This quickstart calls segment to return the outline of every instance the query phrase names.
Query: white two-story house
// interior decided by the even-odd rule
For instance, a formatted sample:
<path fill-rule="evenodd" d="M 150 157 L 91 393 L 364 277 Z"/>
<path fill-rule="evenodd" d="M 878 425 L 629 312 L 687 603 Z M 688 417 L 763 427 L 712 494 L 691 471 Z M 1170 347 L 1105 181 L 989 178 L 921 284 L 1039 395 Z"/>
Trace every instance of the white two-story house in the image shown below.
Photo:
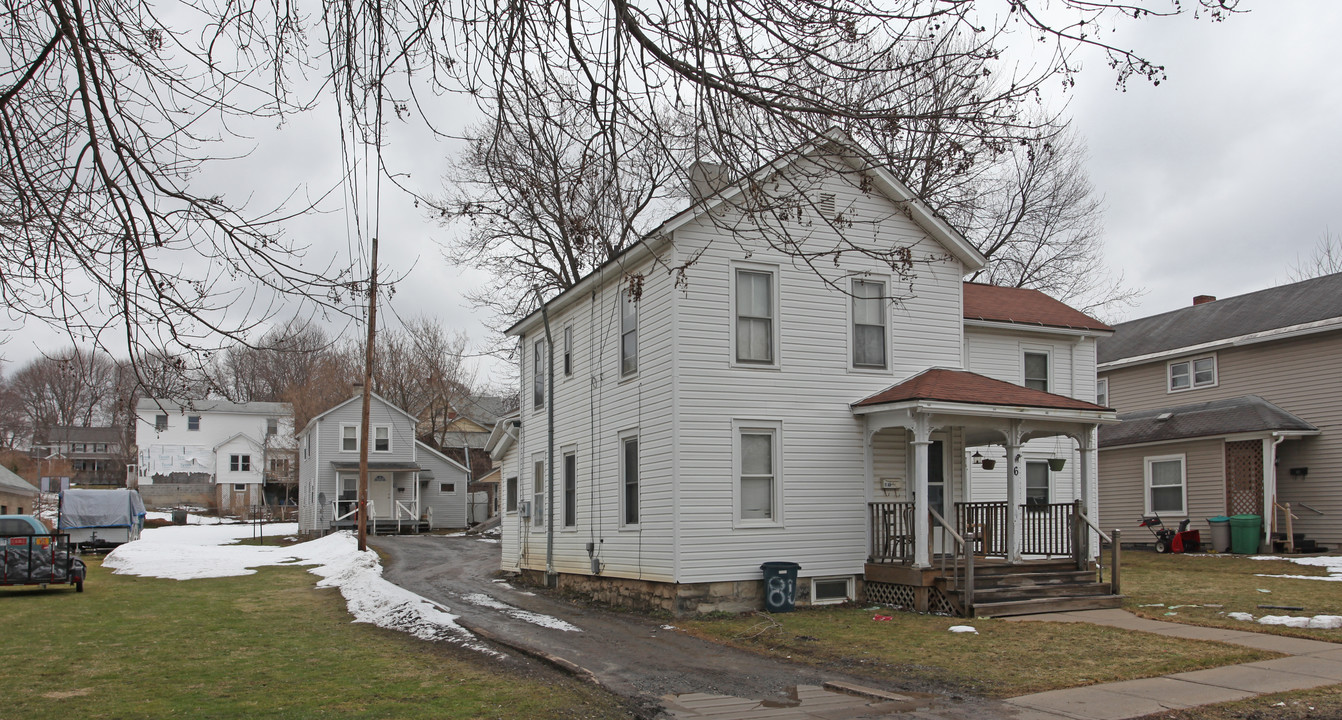
<path fill-rule="evenodd" d="M 276 466 L 288 467 L 294 456 L 292 406 L 287 403 L 263 402 L 235 403 L 219 400 L 200 400 L 185 404 L 143 397 L 138 401 L 135 429 L 138 459 L 135 475 L 139 486 L 156 498 L 166 501 L 172 496 L 163 492 L 150 492 L 148 486 L 163 485 L 177 486 L 183 498 L 211 497 L 220 511 L 234 514 L 264 503 L 264 485 L 267 469 Z"/>
<path fill-rule="evenodd" d="M 508 330 L 521 348 L 521 418 L 489 444 L 504 469 L 503 567 L 617 604 L 685 612 L 758 607 L 762 600 L 762 562 L 798 563 L 797 602 L 823 603 L 864 597 L 917 607 L 971 613 L 976 603 L 938 569 L 944 556 L 1021 569 L 1035 558 L 1058 557 L 1091 575 L 1098 542 L 1076 513 L 1096 513 L 1095 431 L 1114 414 L 1095 402 L 1094 339 L 1110 329 L 1041 293 L 963 283 L 987 261 L 970 243 L 843 137 L 832 133 L 738 185 L 710 189 L 638 243 Z M 742 212 L 743 190 L 777 193 L 792 210 L 767 216 L 778 227 L 759 229 L 760 215 Z M 1025 599 L 984 589 L 978 594 L 998 602 L 992 614 L 1007 614 L 1005 602 Z M 549 411 L 555 416 L 552 444 L 546 429 Z M 1062 460 L 1063 470 L 1049 470 L 1046 460 Z"/>

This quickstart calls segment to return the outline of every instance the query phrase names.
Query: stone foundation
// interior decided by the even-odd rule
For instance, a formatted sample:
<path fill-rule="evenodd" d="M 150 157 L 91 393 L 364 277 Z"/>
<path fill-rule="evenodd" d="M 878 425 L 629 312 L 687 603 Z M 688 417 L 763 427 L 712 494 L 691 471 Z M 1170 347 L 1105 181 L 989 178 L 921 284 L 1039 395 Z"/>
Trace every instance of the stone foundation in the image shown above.
<path fill-rule="evenodd" d="M 762 579 L 750 580 L 682 584 L 614 577 L 561 573 L 557 576 L 559 592 L 608 606 L 642 612 L 666 612 L 678 617 L 682 616 L 715 612 L 739 613 L 764 610 L 764 585 Z M 810 606 L 811 578 L 797 578 L 796 606 Z M 537 586 L 545 586 L 544 570 L 523 569 L 520 574 L 522 582 Z M 857 594 L 861 597 L 861 578 L 858 578 Z"/>

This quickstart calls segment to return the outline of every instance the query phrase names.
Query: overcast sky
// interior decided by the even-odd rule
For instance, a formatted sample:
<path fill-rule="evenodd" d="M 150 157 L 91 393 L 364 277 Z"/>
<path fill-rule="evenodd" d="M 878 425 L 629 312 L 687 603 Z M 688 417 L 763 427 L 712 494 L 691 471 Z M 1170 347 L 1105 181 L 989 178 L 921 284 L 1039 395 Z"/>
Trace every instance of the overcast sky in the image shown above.
<path fill-rule="evenodd" d="M 1076 88 L 1057 98 L 1068 103 L 1076 127 L 1089 145 L 1091 180 L 1106 204 L 1104 224 L 1109 264 L 1146 293 L 1118 319 L 1132 319 L 1187 306 L 1196 293 L 1227 297 L 1287 282 L 1291 264 L 1308 255 L 1328 227 L 1342 233 L 1342 218 L 1336 209 L 1342 197 L 1342 4 L 1320 0 L 1245 0 L 1246 13 L 1219 24 L 1189 17 L 1128 22 L 1116 36 L 1118 44 L 1130 46 L 1167 67 L 1168 79 L 1157 87 L 1138 79 L 1119 92 L 1102 58 L 1089 58 Z M 488 336 L 482 321 L 462 295 L 486 281 L 480 273 L 447 266 L 436 244 L 446 232 L 402 194 L 384 183 L 380 227 L 382 266 L 405 276 L 382 316 L 384 327 L 419 314 L 437 318 L 446 326 L 466 332 L 477 350 Z M 307 117 L 277 130 L 258 128 L 251 157 L 212 169 L 205 181 L 234 189 L 232 196 L 251 196 L 254 210 L 306 181 L 308 193 L 320 193 L 337 179 L 341 162 L 335 121 Z M 398 131 L 392 134 L 387 151 L 391 166 L 409 174 L 405 182 L 429 192 L 438 187 L 452 144 Z M 341 202 L 330 202 L 331 212 L 291 223 L 289 237 L 310 247 L 309 264 L 320 264 L 358 245 Z M 51 332 L 29 328 L 0 349 L 6 359 L 20 364 L 44 349 L 68 343 Z M 450 98 L 432 110 L 440 127 L 457 132 L 473 117 L 473 104 Z M 505 382 L 510 374 L 501 362 L 480 360 L 479 378 Z M 336 323 L 335 329 L 355 333 L 361 330 Z"/>

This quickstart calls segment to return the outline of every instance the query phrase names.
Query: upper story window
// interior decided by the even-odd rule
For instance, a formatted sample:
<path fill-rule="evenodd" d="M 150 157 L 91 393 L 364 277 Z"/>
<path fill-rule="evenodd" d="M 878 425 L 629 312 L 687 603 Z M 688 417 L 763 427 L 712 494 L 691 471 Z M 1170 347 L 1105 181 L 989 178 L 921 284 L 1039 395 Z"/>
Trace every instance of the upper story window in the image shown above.
<path fill-rule="evenodd" d="M 1050 357 L 1047 352 L 1034 352 L 1026 351 L 1023 358 L 1024 378 L 1024 383 L 1026 387 L 1050 393 L 1050 382 L 1049 373 Z"/>
<path fill-rule="evenodd" d="M 867 280 L 855 280 L 853 284 L 852 311 L 852 365 L 857 368 L 886 368 L 886 338 L 885 283 Z"/>
<path fill-rule="evenodd" d="M 1096 386 L 1096 404 L 1105 407 L 1109 407 L 1109 387 L 1107 378 L 1098 378 Z"/>
<path fill-rule="evenodd" d="M 197 415 L 187 416 L 187 429 L 190 431 L 198 431 L 200 428 L 200 416 Z"/>
<path fill-rule="evenodd" d="M 373 445 L 372 450 L 376 452 L 391 452 L 391 439 L 390 426 L 373 426 Z"/>
<path fill-rule="evenodd" d="M 1215 355 L 1168 363 L 1168 392 L 1174 392 L 1202 387 L 1209 387 L 1217 385 L 1217 371 L 1216 356 Z"/>
<path fill-rule="evenodd" d="M 168 427 L 168 416 L 165 414 L 159 414 L 155 416 L 155 429 L 158 431 L 165 431 Z"/>
<path fill-rule="evenodd" d="M 545 354 L 544 340 L 539 340 L 534 344 L 533 381 L 533 409 L 540 409 L 544 407 L 546 392 L 546 378 L 544 358 Z"/>
<path fill-rule="evenodd" d="M 359 450 L 359 429 L 358 425 L 347 424 L 341 426 L 341 450 L 345 452 L 355 452 Z"/>
<path fill-rule="evenodd" d="M 766 270 L 736 269 L 735 274 L 735 361 L 741 363 L 764 364 L 776 364 L 774 331 L 776 316 L 774 297 L 774 273 Z"/>
<path fill-rule="evenodd" d="M 573 370 L 572 355 L 573 346 L 572 343 L 572 326 L 565 326 L 563 333 L 563 372 L 565 376 L 570 376 Z"/>
<path fill-rule="evenodd" d="M 267 418 L 266 425 L 266 435 L 271 436 L 278 434 L 278 418 Z"/>
<path fill-rule="evenodd" d="M 629 291 L 621 291 L 621 333 L 620 356 L 620 371 L 622 376 L 633 375 L 638 369 L 638 321 L 637 302 L 633 300 Z"/>

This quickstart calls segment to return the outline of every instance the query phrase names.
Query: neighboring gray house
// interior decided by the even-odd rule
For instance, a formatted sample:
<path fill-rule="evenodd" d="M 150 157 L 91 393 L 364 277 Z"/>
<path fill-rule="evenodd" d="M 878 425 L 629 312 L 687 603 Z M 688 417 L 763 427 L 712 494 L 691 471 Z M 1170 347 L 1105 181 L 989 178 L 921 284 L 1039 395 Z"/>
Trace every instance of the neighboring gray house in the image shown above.
<path fill-rule="evenodd" d="M 1335 274 L 1224 299 L 1198 295 L 1189 307 L 1116 325 L 1114 335 L 1098 339 L 1098 403 L 1116 408 L 1123 423 L 1103 428 L 1099 434 L 1101 526 L 1122 528 L 1125 539 L 1150 537 L 1136 525 L 1143 515 L 1158 513 L 1168 526 L 1190 518 L 1194 528 L 1206 528 L 1206 517 L 1250 513 L 1266 517 L 1265 531 L 1286 535 L 1288 506 L 1292 533 L 1305 536 L 1294 549 L 1305 550 L 1342 545 L 1342 380 L 1342 274 Z"/>
<path fill-rule="evenodd" d="M 7 514 L 32 514 L 38 494 L 38 490 L 28 482 L 6 468 L 0 466 L 0 515 Z"/>
<path fill-rule="evenodd" d="M 415 438 L 417 419 L 374 393 L 371 401 L 368 462 L 370 517 L 375 521 L 376 530 L 466 528 L 467 469 Z M 299 532 L 312 533 L 354 526 L 358 487 L 362 407 L 360 394 L 313 418 L 297 436 L 299 452 Z"/>
<path fill-rule="evenodd" d="M 65 458 L 70 462 L 74 483 L 83 486 L 124 486 L 126 482 L 127 446 L 125 429 L 117 427 L 77 427 L 53 426 L 37 428 L 33 445 L 32 457 L 39 459 L 53 457 Z"/>

